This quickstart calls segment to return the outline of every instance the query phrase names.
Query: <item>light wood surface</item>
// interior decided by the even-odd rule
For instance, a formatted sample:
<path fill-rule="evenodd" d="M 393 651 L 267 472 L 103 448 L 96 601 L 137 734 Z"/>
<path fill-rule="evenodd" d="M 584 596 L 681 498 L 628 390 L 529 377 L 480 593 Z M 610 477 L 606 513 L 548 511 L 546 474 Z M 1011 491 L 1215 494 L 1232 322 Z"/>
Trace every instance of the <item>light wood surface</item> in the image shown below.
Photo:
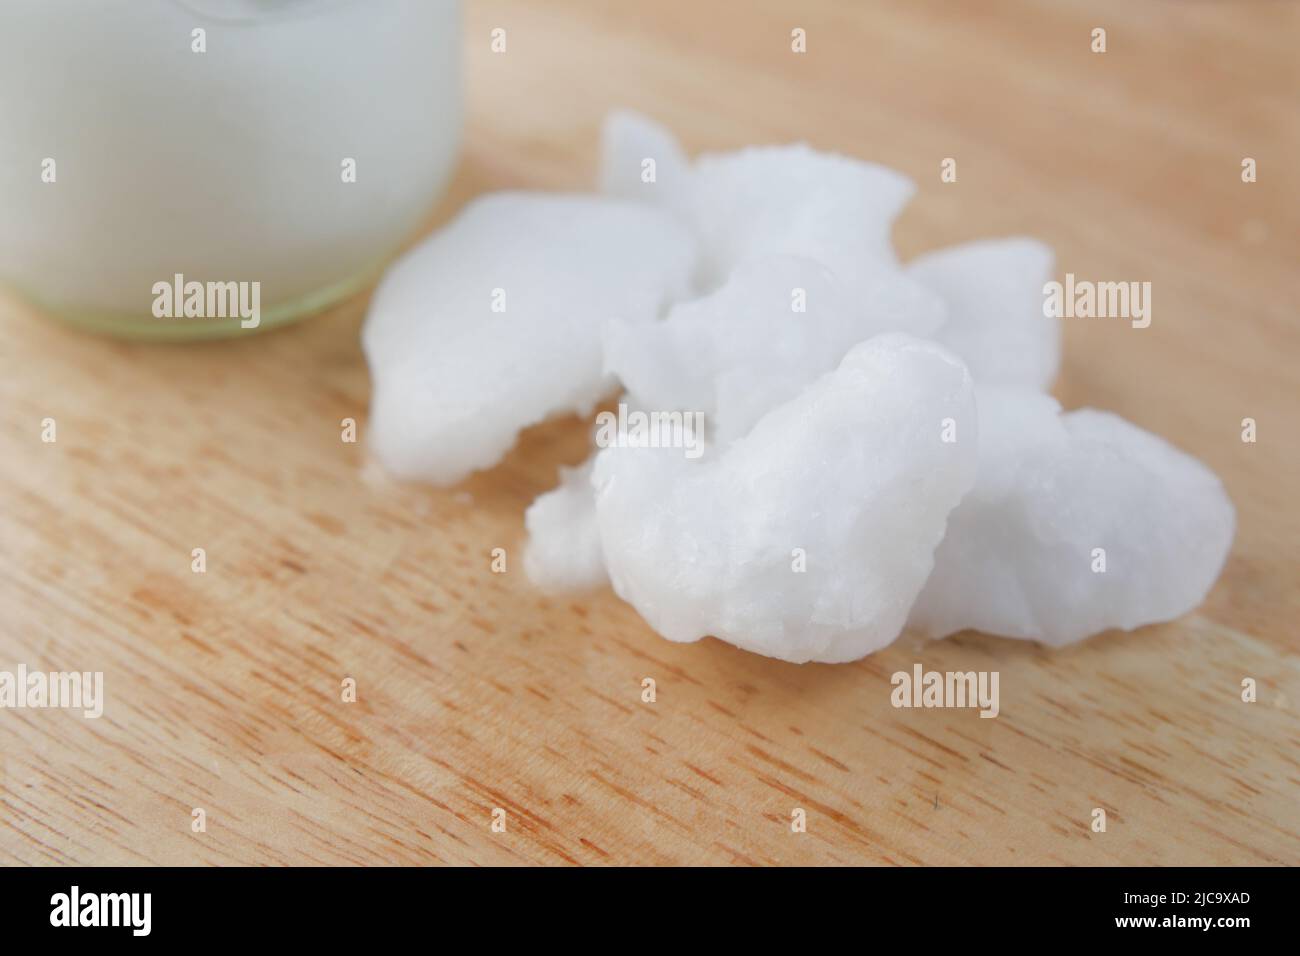
<path fill-rule="evenodd" d="M 1201 458 L 1222 475 L 1239 511 L 1239 532 L 1224 575 L 1200 610 L 1169 625 L 1101 636 L 1060 652 L 974 634 L 924 646 L 911 637 L 855 665 L 794 667 L 711 641 L 676 646 L 658 637 L 610 593 L 545 597 L 530 588 L 519 564 L 523 508 L 586 450 L 583 424 L 572 419 L 531 430 L 504 465 L 450 492 L 393 484 L 367 466 L 364 445 L 369 382 L 357 341 L 365 296 L 288 330 L 201 347 L 129 345 L 69 332 L 10 297 L 0 298 L 0 668 L 104 670 L 108 705 L 97 722 L 64 711 L 0 710 L 0 861 L 27 863 L 1199 863 L 1300 863 L 1298 395 L 1300 391 L 1297 6 L 1284 3 L 1030 3 L 528 2 L 471 3 L 465 20 L 469 120 L 462 168 L 432 227 L 481 190 L 521 186 L 585 190 L 594 178 L 598 124 L 608 107 L 640 107 L 674 127 L 690 150 L 799 139 L 897 166 L 921 184 L 895 235 L 903 255 L 974 237 L 1029 233 L 1055 246 L 1062 274 L 1153 282 L 1154 324 L 1142 331 L 1115 320 L 1067 320 L 1061 400 L 1115 410 Z M 999 670 L 1002 715 L 892 709 L 888 676 L 919 661 L 931 670 Z M 342 418 L 359 420 L 362 444 L 340 442 Z M 489 53 L 489 30 L 507 28 L 508 53 Z M 1108 29 L 1108 53 L 1089 52 L 1092 27 Z M 509 573 L 490 573 L 492 548 L 508 549 Z M 958 183 L 939 182 L 944 157 L 958 159 Z M 807 30 L 808 53 L 790 53 L 792 28 Z M 1242 418 L 1258 420 L 1258 443 L 1240 441 Z M 207 574 L 190 573 L 194 547 L 207 549 Z M 1258 160 L 1259 182 L 1240 181 L 1245 156 Z M 1089 830 L 1094 807 L 1108 810 L 1107 833 Z M 1258 702 L 1240 700 L 1242 678 L 1258 680 Z M 343 678 L 357 680 L 357 703 L 340 702 Z M 791 833 L 793 808 L 807 810 L 807 833 Z M 39 440 L 45 417 L 57 419 L 57 443 Z M 641 703 L 642 678 L 656 679 L 657 702 Z M 506 810 L 506 833 L 490 831 L 492 808 Z M 191 832 L 192 809 L 205 809 L 207 832 Z"/>

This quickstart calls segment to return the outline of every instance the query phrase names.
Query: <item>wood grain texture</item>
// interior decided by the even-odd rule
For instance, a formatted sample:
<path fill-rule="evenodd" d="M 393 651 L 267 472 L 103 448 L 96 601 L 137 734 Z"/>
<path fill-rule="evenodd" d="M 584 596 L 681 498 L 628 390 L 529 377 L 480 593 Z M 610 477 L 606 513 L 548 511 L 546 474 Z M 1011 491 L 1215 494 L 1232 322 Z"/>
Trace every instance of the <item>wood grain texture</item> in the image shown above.
<path fill-rule="evenodd" d="M 599 119 L 612 106 L 643 108 L 675 128 L 690 150 L 799 139 L 900 167 L 921 184 L 895 235 L 903 255 L 970 238 L 1025 232 L 1055 246 L 1062 274 L 1153 282 L 1154 324 L 1144 331 L 1112 320 L 1068 320 L 1060 399 L 1116 411 L 1200 457 L 1222 475 L 1239 511 L 1239 532 L 1224 576 L 1200 610 L 1170 625 L 1103 635 L 1062 652 L 974 634 L 928 645 L 910 638 L 857 664 L 792 666 L 710 640 L 679 646 L 660 639 L 608 591 L 569 599 L 532 591 L 519 568 L 523 508 L 586 450 L 583 424 L 571 419 L 531 430 L 504 465 L 449 492 L 387 482 L 340 433 L 340 419 L 356 417 L 364 437 L 369 383 L 357 340 L 365 296 L 288 330 L 201 347 L 129 345 L 69 332 L 10 297 L 0 298 L 0 668 L 104 670 L 108 705 L 97 722 L 61 711 L 0 711 L 0 861 L 24 863 L 976 863 L 1209 864 L 1300 863 L 1300 668 L 1297 664 L 1300 452 L 1296 443 L 1300 376 L 1297 7 L 1286 3 L 1032 3 L 528 2 L 470 3 L 466 19 L 469 124 L 460 175 L 430 227 L 482 190 L 520 186 L 585 190 L 593 180 Z M 930 670 L 1000 670 L 1002 715 L 891 709 L 889 675 L 920 660 Z M 489 573 L 491 548 L 508 548 L 510 573 Z M 1108 28 L 1109 53 L 1089 53 L 1091 27 Z M 488 32 L 508 28 L 508 54 L 489 53 Z M 1241 157 L 1258 159 L 1259 183 L 1240 182 Z M 958 183 L 939 183 L 942 158 L 958 159 Z M 808 54 L 788 51 L 794 26 L 808 30 Z M 1091 808 L 1108 809 L 1108 832 L 1089 832 Z M 358 703 L 340 703 L 340 680 L 357 679 Z M 193 547 L 207 548 L 208 573 L 190 573 Z M 1259 681 L 1259 702 L 1240 701 L 1242 677 Z M 1259 421 L 1256 445 L 1238 438 L 1245 416 Z M 39 441 L 44 417 L 58 420 L 58 443 Z M 791 833 L 792 808 L 807 809 L 808 833 Z M 492 807 L 508 811 L 507 832 L 489 831 Z M 658 702 L 641 703 L 640 681 L 657 680 Z M 207 833 L 190 832 L 193 807 L 206 809 Z"/>

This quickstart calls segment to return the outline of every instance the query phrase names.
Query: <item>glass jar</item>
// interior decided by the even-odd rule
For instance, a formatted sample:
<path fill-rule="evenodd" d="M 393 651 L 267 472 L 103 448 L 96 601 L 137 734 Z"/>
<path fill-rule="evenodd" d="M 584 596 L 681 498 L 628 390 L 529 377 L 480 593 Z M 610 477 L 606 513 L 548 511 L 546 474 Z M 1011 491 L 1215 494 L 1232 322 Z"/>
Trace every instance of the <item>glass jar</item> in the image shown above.
<path fill-rule="evenodd" d="M 264 329 L 315 311 L 366 285 L 427 215 L 449 178 L 458 145 L 461 121 L 459 0 L 4 0 L 0 5 L 0 279 L 40 306 L 80 326 L 124 336 L 195 339 Z"/>

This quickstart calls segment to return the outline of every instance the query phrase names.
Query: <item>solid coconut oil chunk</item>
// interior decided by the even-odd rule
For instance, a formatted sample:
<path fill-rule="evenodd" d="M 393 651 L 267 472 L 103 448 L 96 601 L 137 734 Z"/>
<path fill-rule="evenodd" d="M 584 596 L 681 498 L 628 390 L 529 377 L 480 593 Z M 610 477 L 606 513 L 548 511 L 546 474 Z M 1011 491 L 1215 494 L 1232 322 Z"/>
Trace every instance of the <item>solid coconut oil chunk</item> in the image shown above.
<path fill-rule="evenodd" d="M 709 634 L 748 650 L 794 662 L 855 660 L 892 642 L 900 633 L 914 598 L 925 583 L 948 515 L 974 482 L 977 450 L 973 386 L 966 368 L 939 345 L 902 335 L 882 335 L 851 349 L 840 364 L 794 398 L 767 413 L 746 436 L 694 463 L 665 449 L 606 448 L 597 456 L 594 473 L 599 534 L 614 590 L 666 638 L 692 642 Z"/>
<path fill-rule="evenodd" d="M 48 311 L 86 328 L 136 337 L 187 338 L 249 333 L 316 311 L 369 283 L 429 214 L 451 173 L 459 138 L 461 107 L 458 0 L 100 0 L 72 3 L 5 0 L 0 13 L 0 280 Z"/>
<path fill-rule="evenodd" d="M 1129 629 L 1178 617 L 1201 604 L 1223 567 L 1235 532 L 1235 511 L 1219 479 L 1202 463 L 1114 414 L 1085 409 L 1063 414 L 1054 399 L 1028 388 L 981 387 L 976 391 L 979 410 L 979 474 L 975 486 L 952 515 L 931 576 L 911 613 L 911 625 L 936 638 L 967 628 L 1061 646 L 1111 628 Z"/>
<path fill-rule="evenodd" d="M 390 270 L 374 295 L 362 336 L 372 375 L 371 446 L 382 463 L 397 476 L 449 485 L 498 462 L 513 445 L 521 430 L 555 414 L 589 412 L 614 386 L 603 367 L 599 329 L 613 316 L 634 323 L 653 322 L 672 300 L 686 294 L 695 259 L 693 238 L 666 214 L 646 205 L 598 197 L 518 192 L 489 194 L 474 201 L 450 224 L 410 251 Z"/>

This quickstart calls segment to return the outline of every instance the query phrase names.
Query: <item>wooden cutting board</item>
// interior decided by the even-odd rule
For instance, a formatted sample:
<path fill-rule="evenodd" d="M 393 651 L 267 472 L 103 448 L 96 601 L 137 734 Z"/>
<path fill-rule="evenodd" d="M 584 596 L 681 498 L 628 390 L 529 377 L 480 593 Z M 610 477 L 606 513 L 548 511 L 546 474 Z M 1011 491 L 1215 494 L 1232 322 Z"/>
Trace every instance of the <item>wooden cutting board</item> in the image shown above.
<path fill-rule="evenodd" d="M 1273 2 L 1045 4 L 679 2 L 623 3 L 471 3 L 465 22 L 469 125 L 460 176 L 430 228 L 480 191 L 507 187 L 589 188 L 601 115 L 615 105 L 645 109 L 677 130 L 690 150 L 799 139 L 902 168 L 921 186 L 895 236 L 903 255 L 975 237 L 1030 233 L 1056 247 L 1061 274 L 1153 282 L 1153 325 L 1140 331 L 1118 320 L 1068 319 L 1060 399 L 1116 411 L 1203 459 L 1226 480 L 1240 523 L 1227 569 L 1202 608 L 1179 621 L 1056 651 L 970 633 L 928 646 L 910 637 L 855 665 L 794 667 L 710 640 L 678 646 L 659 638 L 610 593 L 546 597 L 530 588 L 519 567 L 523 508 L 586 451 L 584 424 L 569 419 L 532 430 L 502 466 L 450 491 L 392 484 L 365 463 L 368 377 L 357 342 L 365 296 L 288 330 L 200 347 L 128 345 L 71 332 L 11 298 L 0 299 L 0 668 L 103 670 L 108 704 L 99 721 L 62 711 L 0 710 L 0 861 L 28 863 L 1300 863 L 1300 722 L 1297 400 L 1300 389 L 1297 7 Z M 920 662 L 927 670 L 999 670 L 1002 714 L 891 708 L 889 675 Z M 356 418 L 363 442 L 341 442 L 340 421 Z M 493 27 L 507 29 L 507 53 L 488 51 Z M 506 548 L 508 573 L 491 573 L 490 551 Z M 940 161 L 957 159 L 958 182 L 940 182 Z M 1242 183 L 1242 158 L 1257 159 L 1259 182 Z M 191 573 L 191 550 L 206 549 L 207 573 Z M 1107 29 L 1107 53 L 1089 51 L 1096 26 Z M 57 443 L 40 441 L 42 419 L 57 420 Z M 806 30 L 807 53 L 790 51 L 792 29 Z M 1240 441 L 1245 417 L 1257 420 L 1258 442 Z M 1242 679 L 1257 681 L 1258 701 L 1242 702 Z M 1106 832 L 1091 830 L 1094 807 L 1108 812 Z M 656 702 L 641 701 L 643 678 L 656 680 Z M 343 679 L 356 680 L 356 703 L 341 701 Z M 791 832 L 794 809 L 806 811 L 807 832 Z"/>

